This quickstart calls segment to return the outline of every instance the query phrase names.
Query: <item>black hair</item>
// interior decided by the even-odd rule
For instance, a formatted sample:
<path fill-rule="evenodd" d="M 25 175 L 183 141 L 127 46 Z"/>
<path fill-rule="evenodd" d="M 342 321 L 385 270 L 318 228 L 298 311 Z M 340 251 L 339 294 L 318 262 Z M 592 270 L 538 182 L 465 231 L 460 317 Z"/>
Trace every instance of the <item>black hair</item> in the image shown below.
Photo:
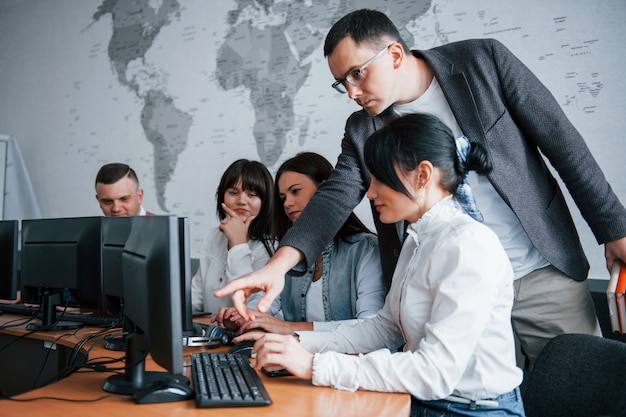
<path fill-rule="evenodd" d="M 273 228 L 273 236 L 280 241 L 291 226 L 292 222 L 287 216 L 283 208 L 284 202 L 280 195 L 278 188 L 278 183 L 282 174 L 286 172 L 294 172 L 305 175 L 309 178 L 318 186 L 330 176 L 333 168 L 330 162 L 321 155 L 313 152 L 302 152 L 282 163 L 275 175 L 275 182 L 274 201 L 275 206 Z M 344 237 L 364 232 L 372 233 L 353 212 L 352 212 L 333 239 L 336 241 Z"/>
<path fill-rule="evenodd" d="M 241 181 L 242 190 L 254 192 L 260 199 L 262 203 L 259 213 L 252 221 L 248 230 L 248 238 L 262 241 L 267 239 L 271 231 L 271 217 L 273 209 L 273 181 L 270 173 L 265 165 L 257 161 L 252 161 L 245 159 L 239 159 L 232 163 L 225 171 L 222 176 L 216 192 L 217 206 L 217 214 L 220 220 L 226 219 L 227 215 L 221 204 L 224 203 L 224 196 L 227 190 L 236 186 L 239 181 Z"/>
<path fill-rule="evenodd" d="M 352 12 L 344 16 L 332 26 L 326 37 L 324 47 L 324 56 L 327 57 L 332 54 L 339 42 L 349 35 L 358 44 L 364 44 L 371 45 L 373 49 L 380 49 L 387 45 L 388 41 L 392 40 L 401 44 L 405 52 L 409 53 L 409 48 L 401 36 L 397 28 L 391 20 L 383 13 L 377 10 L 365 9 L 361 9 Z"/>
<path fill-rule="evenodd" d="M 441 186 L 452 194 L 456 194 L 456 189 L 469 170 L 475 170 L 483 175 L 491 172 L 492 166 L 485 148 L 477 143 L 471 143 L 471 149 L 465 164 L 461 163 L 457 156 L 455 139 L 450 129 L 435 116 L 428 114 L 409 114 L 393 120 L 370 136 L 365 143 L 364 152 L 365 163 L 370 173 L 383 184 L 413 199 L 413 197 L 404 186 L 395 169 L 396 165 L 403 174 L 413 170 L 423 161 L 428 161 L 441 172 Z"/>
<path fill-rule="evenodd" d="M 134 182 L 139 186 L 138 178 L 135 172 L 129 165 L 122 163 L 110 163 L 102 166 L 97 173 L 95 181 L 95 186 L 99 183 L 104 184 L 113 184 L 117 182 L 123 178 L 127 176 Z"/>

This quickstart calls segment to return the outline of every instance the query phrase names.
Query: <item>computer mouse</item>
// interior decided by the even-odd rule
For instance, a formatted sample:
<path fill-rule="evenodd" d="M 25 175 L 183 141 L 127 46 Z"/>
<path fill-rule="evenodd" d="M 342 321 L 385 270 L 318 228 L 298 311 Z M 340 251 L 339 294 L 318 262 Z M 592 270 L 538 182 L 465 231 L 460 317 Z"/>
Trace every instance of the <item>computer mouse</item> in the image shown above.
<path fill-rule="evenodd" d="M 182 401 L 193 398 L 194 394 L 193 390 L 190 385 L 188 379 L 184 377 L 178 378 L 168 378 L 164 380 L 156 381 L 150 384 L 145 388 L 139 390 L 132 394 L 135 402 L 139 404 L 160 403 Z"/>
<path fill-rule="evenodd" d="M 226 329 L 236 332 L 238 331 L 240 326 L 238 325 L 233 321 L 228 318 L 224 318 L 223 320 L 223 324 Z"/>
<path fill-rule="evenodd" d="M 238 354 L 249 358 L 253 356 L 253 348 L 255 341 L 251 340 L 246 340 L 248 341 L 244 341 L 234 344 L 228 351 L 229 353 L 234 354 Z"/>

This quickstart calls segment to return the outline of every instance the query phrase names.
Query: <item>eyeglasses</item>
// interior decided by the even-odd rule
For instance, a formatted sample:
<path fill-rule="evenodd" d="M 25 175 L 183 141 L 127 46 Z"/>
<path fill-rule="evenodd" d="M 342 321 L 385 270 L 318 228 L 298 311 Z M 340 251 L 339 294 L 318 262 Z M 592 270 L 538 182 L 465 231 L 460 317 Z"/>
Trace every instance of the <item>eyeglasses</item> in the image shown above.
<path fill-rule="evenodd" d="M 383 55 L 390 45 L 389 45 L 382 49 L 366 62 L 359 68 L 349 73 L 344 79 L 340 79 L 334 82 L 331 86 L 338 92 L 343 94 L 347 93 L 346 81 L 354 86 L 358 86 L 362 85 L 366 78 L 364 74 L 363 75 L 363 70 L 372 63 Z"/>

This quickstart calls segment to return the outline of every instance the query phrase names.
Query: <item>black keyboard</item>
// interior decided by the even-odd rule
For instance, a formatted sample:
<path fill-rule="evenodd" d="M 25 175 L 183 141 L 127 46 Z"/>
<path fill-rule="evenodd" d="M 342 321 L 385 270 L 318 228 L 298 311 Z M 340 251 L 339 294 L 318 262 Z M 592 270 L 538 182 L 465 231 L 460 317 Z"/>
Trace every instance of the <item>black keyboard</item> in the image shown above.
<path fill-rule="evenodd" d="M 60 312 L 57 312 L 57 319 L 65 321 L 76 322 L 84 324 L 87 326 L 98 327 L 122 327 L 123 322 L 121 318 L 116 316 L 99 315 L 90 313 L 64 313 L 62 317 Z"/>
<path fill-rule="evenodd" d="M 57 310 L 56 315 L 56 319 L 66 321 L 81 323 L 87 326 L 100 327 L 121 327 L 123 321 L 118 317 L 114 316 L 91 314 L 93 313 L 75 313 L 67 312 L 63 313 Z M 0 304 L 0 311 L 12 314 L 41 318 L 42 314 L 41 310 L 36 307 L 29 307 L 22 304 Z"/>
<path fill-rule="evenodd" d="M 21 304 L 0 304 L 0 310 L 7 313 L 28 316 L 33 316 L 37 315 L 41 311 L 38 308 L 28 307 Z"/>
<path fill-rule="evenodd" d="M 248 358 L 240 355 L 223 352 L 201 352 L 191 354 L 192 375 L 195 393 L 196 406 L 201 408 L 212 407 L 227 407 L 260 406 L 271 405 L 272 401 L 256 371 L 252 366 Z"/>

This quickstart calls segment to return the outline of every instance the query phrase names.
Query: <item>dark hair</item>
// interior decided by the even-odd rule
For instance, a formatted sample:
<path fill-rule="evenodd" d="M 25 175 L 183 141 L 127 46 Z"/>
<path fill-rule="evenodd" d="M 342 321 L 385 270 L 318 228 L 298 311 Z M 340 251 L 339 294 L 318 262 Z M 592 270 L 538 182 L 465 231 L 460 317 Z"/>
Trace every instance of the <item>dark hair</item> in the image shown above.
<path fill-rule="evenodd" d="M 409 53 L 409 48 L 401 36 L 397 28 L 391 20 L 383 13 L 379 11 L 368 9 L 360 9 L 352 12 L 344 16 L 332 26 L 326 37 L 324 47 L 324 56 L 327 57 L 332 54 L 339 42 L 347 36 L 351 36 L 354 41 L 358 44 L 364 43 L 372 46 L 372 49 L 376 49 L 383 48 L 390 39 L 401 44 L 405 52 Z"/>
<path fill-rule="evenodd" d="M 448 191 L 455 194 L 458 186 L 469 170 L 475 170 L 483 175 L 491 172 L 492 166 L 485 149 L 479 143 L 471 143 L 471 149 L 467 159 L 467 163 L 462 164 L 457 156 L 455 139 L 450 129 L 435 116 L 428 114 L 409 114 L 393 120 L 370 136 L 365 143 L 364 152 L 364 157 L 367 168 L 376 179 L 394 190 L 402 193 L 410 198 L 414 198 L 402 183 L 395 169 L 395 165 L 404 173 L 414 170 L 421 162 L 427 160 L 442 173 L 441 186 Z"/>
<path fill-rule="evenodd" d="M 228 216 L 221 204 L 224 203 L 224 196 L 227 190 L 235 186 L 241 180 L 241 186 L 244 191 L 250 191 L 256 193 L 262 202 L 260 210 L 258 214 L 252 221 L 248 230 L 248 236 L 250 239 L 263 240 L 267 239 L 271 230 L 271 216 L 273 204 L 272 200 L 273 188 L 273 182 L 272 177 L 266 166 L 259 162 L 245 159 L 239 159 L 232 163 L 225 171 L 222 176 L 216 192 L 217 206 L 217 215 L 221 221 Z"/>
<path fill-rule="evenodd" d="M 286 172 L 294 172 L 305 175 L 313 181 L 318 186 L 329 177 L 333 168 L 330 162 L 321 155 L 311 152 L 302 152 L 282 163 L 276 173 L 274 187 L 275 187 L 274 196 L 275 211 L 273 217 L 273 236 L 279 241 L 283 238 L 287 231 L 291 227 L 292 222 L 285 213 L 283 208 L 284 202 L 281 198 L 278 188 L 278 183 L 282 174 Z M 351 213 L 333 239 L 336 241 L 344 237 L 364 232 L 371 232 L 359 219 L 354 213 Z"/>
<path fill-rule="evenodd" d="M 117 182 L 123 178 L 127 176 L 139 186 L 138 178 L 135 172 L 129 165 L 122 163 L 110 163 L 102 166 L 99 170 L 96 176 L 95 182 L 96 186 L 98 183 L 105 184 L 113 184 Z"/>

